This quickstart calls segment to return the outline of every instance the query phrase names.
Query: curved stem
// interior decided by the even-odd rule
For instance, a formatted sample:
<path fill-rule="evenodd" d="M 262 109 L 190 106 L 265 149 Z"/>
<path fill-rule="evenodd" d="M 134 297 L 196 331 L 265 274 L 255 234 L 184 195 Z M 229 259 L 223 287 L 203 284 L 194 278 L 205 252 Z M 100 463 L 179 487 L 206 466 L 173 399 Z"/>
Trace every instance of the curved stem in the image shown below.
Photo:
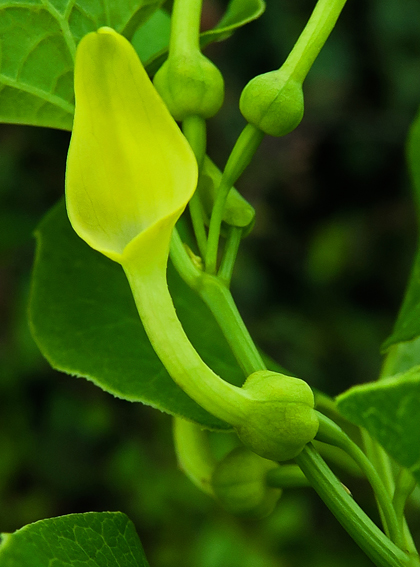
<path fill-rule="evenodd" d="M 211 453 L 206 432 L 196 424 L 183 419 L 179 417 L 174 417 L 173 422 L 173 432 L 175 449 L 179 466 L 190 480 L 199 488 L 204 492 L 210 495 L 214 495 L 211 482 L 212 475 L 216 464 L 216 461 Z"/>
<path fill-rule="evenodd" d="M 220 231 L 226 199 L 229 192 L 232 187 L 248 165 L 259 146 L 264 136 L 263 132 L 249 123 L 243 130 L 238 138 L 226 164 L 216 196 L 210 221 L 206 259 L 205 263 L 207 272 L 211 274 L 215 274 L 217 269 L 217 259 Z"/>
<path fill-rule="evenodd" d="M 286 72 L 289 71 L 291 78 L 299 83 L 302 83 L 331 32 L 347 0 L 318 0 L 314 10 L 304 29 L 286 60 L 281 69 Z"/>
<path fill-rule="evenodd" d="M 244 372 L 245 376 L 249 376 L 253 372 L 266 369 L 266 366 L 247 329 L 237 308 L 229 289 L 216 277 L 203 273 L 197 292 L 210 309 L 214 316 L 231 348 L 234 355 Z"/>
<path fill-rule="evenodd" d="M 189 340 L 178 318 L 168 289 L 165 270 L 160 266 L 150 266 L 140 261 L 130 261 L 123 264 L 143 326 L 156 353 L 172 378 L 189 396 L 205 409 L 217 417 L 234 426 L 239 425 L 243 422 L 249 398 L 243 390 L 223 380 L 208 367 L 201 358 Z"/>
<path fill-rule="evenodd" d="M 315 448 L 327 463 L 333 463 L 342 470 L 345 471 L 352 476 L 360 478 L 365 478 L 365 474 L 355 461 L 350 457 L 348 453 L 337 447 L 317 440 L 312 441 Z"/>
<path fill-rule="evenodd" d="M 199 196 L 197 192 L 195 192 L 188 204 L 192 225 L 198 248 L 200 254 L 203 259 L 206 255 L 207 245 L 207 236 L 205 227 L 203 211 Z"/>
<path fill-rule="evenodd" d="M 172 235 L 170 256 L 176 269 L 182 278 L 192 289 L 196 291 L 212 312 L 235 357 L 246 376 L 256 371 L 266 369 L 266 366 L 237 308 L 230 291 L 219 278 L 201 271 L 193 264 L 186 251 L 176 228 Z"/>
<path fill-rule="evenodd" d="M 413 491 L 416 485 L 416 481 L 410 471 L 402 467 L 396 480 L 395 489 L 393 497 L 393 503 L 395 511 L 401 527 L 404 531 L 405 518 L 404 515 L 404 511 L 407 500 Z"/>
<path fill-rule="evenodd" d="M 194 264 L 183 243 L 176 227 L 173 230 L 170 245 L 170 257 L 178 272 L 187 285 L 193 289 L 196 289 L 203 272 Z"/>
<path fill-rule="evenodd" d="M 384 527 L 392 541 L 402 548 L 404 545 L 402 534 L 389 494 L 375 468 L 363 452 L 344 432 L 339 426 L 322 414 L 318 413 L 319 421 L 320 425 L 316 439 L 329 443 L 342 449 L 348 453 L 356 462 L 364 472 L 373 489 L 384 518 Z"/>
<path fill-rule="evenodd" d="M 410 565 L 410 558 L 392 542 L 385 535 L 360 508 L 326 464 L 311 444 L 308 444 L 295 459 L 310 483 L 337 519 L 355 541 L 371 559 L 377 567 L 401 567 Z"/>
<path fill-rule="evenodd" d="M 228 288 L 230 286 L 233 270 L 242 236 L 243 229 L 241 228 L 231 226 L 228 230 L 228 235 L 219 271 L 218 272 L 218 276 L 225 284 Z"/>

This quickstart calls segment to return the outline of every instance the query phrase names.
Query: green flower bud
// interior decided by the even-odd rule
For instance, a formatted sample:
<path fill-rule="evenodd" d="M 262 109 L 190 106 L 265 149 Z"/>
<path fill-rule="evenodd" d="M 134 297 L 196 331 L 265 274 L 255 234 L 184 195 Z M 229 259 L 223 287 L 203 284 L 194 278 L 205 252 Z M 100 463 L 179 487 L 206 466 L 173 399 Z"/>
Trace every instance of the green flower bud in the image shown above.
<path fill-rule="evenodd" d="M 314 397 L 311 389 L 307 383 L 300 379 L 265 370 L 256 372 L 250 375 L 243 386 L 244 393 L 248 394 L 251 400 L 243 422 L 235 428 L 239 437 L 243 443 L 253 451 L 264 458 L 276 461 L 285 461 L 296 457 L 304 447 L 308 443 L 315 437 L 319 426 L 317 414 L 314 409 Z"/>
<path fill-rule="evenodd" d="M 199 116 L 205 119 L 209 118 L 216 114 L 222 105 L 224 96 L 224 82 L 221 73 L 213 63 L 199 52 L 194 52 L 187 54 L 170 56 L 154 76 L 154 85 L 174 118 L 180 122 L 188 116 Z"/>
<path fill-rule="evenodd" d="M 226 456 L 215 468 L 212 478 L 212 483 L 214 494 L 226 511 L 236 515 L 253 519 L 259 519 L 271 514 L 281 494 L 281 489 L 268 487 L 265 479 L 268 471 L 278 467 L 276 463 L 260 457 L 245 447 L 238 447 Z"/>
<path fill-rule="evenodd" d="M 302 120 L 304 112 L 304 102 L 302 84 L 292 79 L 289 74 L 280 69 L 257 76 L 246 85 L 241 95 L 240 102 L 240 110 L 246 120 L 267 134 L 274 136 L 284 136 L 296 128 Z"/>

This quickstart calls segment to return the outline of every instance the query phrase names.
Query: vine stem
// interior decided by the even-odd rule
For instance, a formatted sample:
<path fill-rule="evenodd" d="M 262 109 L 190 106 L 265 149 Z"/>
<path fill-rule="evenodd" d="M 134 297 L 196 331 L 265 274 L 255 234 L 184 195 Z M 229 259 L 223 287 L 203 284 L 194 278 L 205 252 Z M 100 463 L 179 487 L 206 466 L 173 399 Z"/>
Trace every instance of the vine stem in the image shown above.
<path fill-rule="evenodd" d="M 193 51 L 199 51 L 199 35 L 201 14 L 202 0 L 175 0 L 174 3 L 171 18 L 171 30 L 169 48 L 170 55 L 180 54 L 184 53 L 189 54 Z"/>
<path fill-rule="evenodd" d="M 412 565 L 411 558 L 392 542 L 388 538 L 359 507 L 311 444 L 308 444 L 295 459 L 296 462 L 304 473 L 310 483 L 336 518 L 354 540 L 378 567 L 400 567 Z"/>
<path fill-rule="evenodd" d="M 318 0 L 316 5 L 305 27 L 285 62 L 281 68 L 284 72 L 290 71 L 290 77 L 299 83 L 303 82 L 319 53 L 332 31 L 340 14 L 346 3 L 346 0 Z"/>
<path fill-rule="evenodd" d="M 246 377 L 256 371 L 266 369 L 266 366 L 237 308 L 229 289 L 217 276 L 213 276 L 198 269 L 192 262 L 182 242 L 177 230 L 175 229 L 172 235 L 170 255 L 172 261 L 179 274 L 190 287 L 199 295 L 209 308 L 214 316 L 234 355 Z"/>
<path fill-rule="evenodd" d="M 378 473 L 373 465 L 363 452 L 344 432 L 340 427 L 331 420 L 323 415 L 318 413 L 319 421 L 319 430 L 316 438 L 340 448 L 350 455 L 364 472 L 374 491 L 380 510 L 382 513 L 384 526 L 387 533 L 393 542 L 401 548 L 405 547 L 401 529 L 389 494 Z"/>
<path fill-rule="evenodd" d="M 200 175 L 206 151 L 206 123 L 204 119 L 198 116 L 188 116 L 183 120 L 182 127 L 183 132 L 193 151 L 196 158 L 199 172 Z M 202 205 L 197 189 L 189 202 L 189 209 L 195 236 L 200 254 L 204 259 L 207 248 L 207 238 Z"/>
<path fill-rule="evenodd" d="M 237 255 L 241 240 L 243 229 L 238 227 L 231 226 L 228 230 L 228 234 L 219 270 L 217 276 L 229 288 Z"/>
<path fill-rule="evenodd" d="M 416 486 L 416 481 L 410 471 L 402 467 L 396 479 L 395 486 L 395 490 L 393 496 L 393 505 L 405 539 L 405 543 L 407 548 L 411 553 L 416 554 L 417 552 L 413 539 L 404 515 L 405 504 Z"/>
<path fill-rule="evenodd" d="M 217 260 L 220 231 L 226 199 L 230 190 L 251 161 L 264 136 L 263 132 L 249 123 L 243 130 L 238 138 L 225 166 L 219 186 L 217 190 L 210 221 L 206 256 L 205 261 L 206 271 L 211 274 L 215 274 L 217 270 Z"/>

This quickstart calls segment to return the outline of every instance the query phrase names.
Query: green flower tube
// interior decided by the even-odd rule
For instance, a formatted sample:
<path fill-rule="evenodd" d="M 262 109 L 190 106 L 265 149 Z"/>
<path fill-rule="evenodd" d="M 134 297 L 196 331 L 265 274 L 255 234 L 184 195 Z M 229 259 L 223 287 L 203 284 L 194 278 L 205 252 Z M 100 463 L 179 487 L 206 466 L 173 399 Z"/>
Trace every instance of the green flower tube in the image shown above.
<path fill-rule="evenodd" d="M 82 39 L 77 49 L 75 65 L 75 87 L 76 105 L 73 131 L 67 159 L 66 184 L 66 202 L 69 219 L 76 233 L 92 247 L 122 265 L 127 277 L 142 321 L 153 347 L 173 379 L 188 395 L 210 412 L 233 425 L 242 419 L 241 399 L 247 397 L 244 392 L 218 377 L 202 360 L 189 341 L 178 319 L 167 287 L 166 270 L 171 237 L 174 226 L 194 192 L 197 184 L 197 164 L 192 150 L 147 75 L 134 49 L 126 39 L 109 28 L 101 28 L 98 32 L 90 33 Z"/>
<path fill-rule="evenodd" d="M 309 386 L 300 380 L 269 372 L 252 374 L 241 389 L 221 379 L 205 364 L 188 339 L 178 318 L 167 286 L 166 271 L 171 235 L 176 222 L 194 192 L 197 182 L 197 162 L 191 149 L 148 77 L 130 43 L 110 28 L 102 28 L 97 32 L 88 34 L 78 45 L 75 64 L 75 90 L 76 100 L 74 126 L 67 160 L 66 197 L 68 215 L 75 232 L 92 247 L 120 264 L 125 271 L 141 319 L 152 346 L 174 381 L 194 400 L 212 414 L 234 426 L 243 442 L 262 457 L 280 460 L 293 458 L 314 436 L 318 427 L 313 412 L 313 398 Z"/>

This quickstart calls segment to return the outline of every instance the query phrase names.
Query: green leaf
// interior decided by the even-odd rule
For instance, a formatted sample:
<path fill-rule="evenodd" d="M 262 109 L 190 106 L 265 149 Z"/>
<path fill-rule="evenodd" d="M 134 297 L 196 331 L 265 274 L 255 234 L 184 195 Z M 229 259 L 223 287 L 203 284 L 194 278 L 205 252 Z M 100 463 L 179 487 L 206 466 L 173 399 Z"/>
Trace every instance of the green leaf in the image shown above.
<path fill-rule="evenodd" d="M 201 33 L 201 45 L 203 47 L 214 41 L 221 41 L 231 36 L 236 29 L 260 17 L 264 12 L 266 7 L 264 0 L 231 0 L 224 15 L 217 25 L 211 30 Z"/>
<path fill-rule="evenodd" d="M 97 30 L 100 26 L 109 26 L 130 38 L 141 23 L 145 21 L 160 6 L 161 0 L 0 0 L 0 32 L 1 48 L 0 71 L 0 121 L 4 122 L 53 127 L 71 131 L 74 108 L 73 79 L 73 64 L 76 47 L 81 38 L 89 32 Z"/>
<path fill-rule="evenodd" d="M 407 341 L 410 341 L 420 336 L 420 251 L 418 251 L 409 281 L 405 296 L 392 333 L 390 337 L 386 340 L 382 346 L 382 350 L 387 351 L 390 346 Z"/>
<path fill-rule="evenodd" d="M 419 241 L 417 254 L 402 305 L 399 313 L 391 336 L 383 344 L 383 350 L 387 350 L 391 346 L 406 341 L 410 341 L 420 336 L 420 243 Z M 417 204 L 418 216 L 420 220 L 420 112 L 412 124 L 407 140 L 406 154 L 408 167 L 414 189 L 414 193 Z"/>
<path fill-rule="evenodd" d="M 404 373 L 416 366 L 420 365 L 420 337 L 417 337 L 410 341 L 397 343 L 389 347 L 381 372 L 381 377 L 384 378 L 393 376 L 397 374 Z"/>
<path fill-rule="evenodd" d="M 120 512 L 92 512 L 83 514 L 74 514 L 40 521 L 30 524 L 11 534 L 2 534 L 0 546 L 0 567 L 145 567 L 149 566 L 140 541 L 133 524 L 126 515 Z"/>
<path fill-rule="evenodd" d="M 174 415 L 179 415 L 212 429 L 227 429 L 228 425 L 212 416 L 190 399 L 171 379 L 153 350 L 142 326 L 125 276 L 120 266 L 93 250 L 75 234 L 67 218 L 64 204 L 60 203 L 45 216 L 37 231 L 38 246 L 33 275 L 29 314 L 32 333 L 42 353 L 54 368 L 70 374 L 87 378 L 106 391 L 126 400 L 139 401 Z M 186 332 L 202 357 L 219 375 L 237 385 L 242 384 L 244 377 L 211 313 L 202 301 L 181 279 L 170 264 L 168 271 L 169 285 L 177 311 Z"/>
<path fill-rule="evenodd" d="M 226 11 L 224 15 L 217 25 L 211 30 L 203 32 L 200 37 L 200 44 L 202 48 L 216 41 L 221 41 L 231 36 L 235 30 L 260 17 L 265 12 L 265 4 L 264 0 L 230 0 Z M 145 62 L 148 73 L 152 75 L 156 72 L 166 59 L 167 55 L 169 40 L 168 36 L 168 42 L 158 51 Z M 156 33 L 160 28 L 160 23 L 156 18 Z"/>
<path fill-rule="evenodd" d="M 420 366 L 416 366 L 407 372 L 373 383 L 357 386 L 340 395 L 337 399 L 337 408 L 342 415 L 355 424 L 365 428 L 383 447 L 395 461 L 412 472 L 419 483 L 420 480 Z"/>
<path fill-rule="evenodd" d="M 171 20 L 170 15 L 164 10 L 161 9 L 156 11 L 146 23 L 137 30 L 132 39 L 132 43 L 142 62 L 147 61 L 154 57 L 156 54 L 166 49 L 169 44 Z"/>

